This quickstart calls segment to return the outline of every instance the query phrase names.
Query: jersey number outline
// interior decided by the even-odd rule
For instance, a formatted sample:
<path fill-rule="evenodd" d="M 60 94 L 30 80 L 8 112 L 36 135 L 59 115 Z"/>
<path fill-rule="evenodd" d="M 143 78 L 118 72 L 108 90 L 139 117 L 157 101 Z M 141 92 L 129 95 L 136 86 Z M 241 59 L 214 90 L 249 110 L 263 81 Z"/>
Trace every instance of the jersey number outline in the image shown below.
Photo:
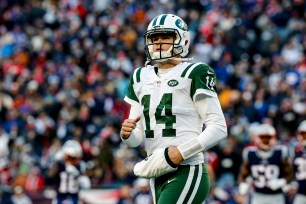
<path fill-rule="evenodd" d="M 78 183 L 75 176 L 66 172 L 61 172 L 60 175 L 60 181 L 59 192 L 64 193 L 77 193 L 79 189 L 78 187 Z"/>
<path fill-rule="evenodd" d="M 214 91 L 214 86 L 216 85 L 214 77 L 206 76 L 206 87 L 207 87 L 212 90 Z"/>
<path fill-rule="evenodd" d="M 163 129 L 162 130 L 162 136 L 165 137 L 175 137 L 176 135 L 176 129 L 173 128 L 173 124 L 176 123 L 176 115 L 173 115 L 172 110 L 172 106 L 173 94 L 171 93 L 164 93 L 162 97 L 158 106 L 156 107 L 155 114 L 156 123 L 159 124 L 165 124 L 165 128 Z M 144 107 L 143 112 L 145 120 L 145 124 L 146 128 L 145 132 L 146 138 L 154 138 L 154 132 L 151 128 L 150 123 L 150 114 L 149 116 L 150 107 L 151 95 L 144 95 L 141 100 L 141 103 Z M 164 111 L 164 115 L 162 115 L 163 109 Z"/>
<path fill-rule="evenodd" d="M 297 180 L 305 180 L 306 178 L 306 159 L 302 158 L 298 157 L 300 158 L 296 158 L 294 161 L 294 165 L 296 165 L 297 169 L 296 173 L 295 175 Z"/>
<path fill-rule="evenodd" d="M 271 180 L 276 179 L 278 178 L 280 174 L 280 170 L 278 166 L 276 165 L 252 165 L 251 167 L 252 175 L 255 179 L 254 184 L 256 187 L 261 188 L 267 187 L 267 182 Z"/>

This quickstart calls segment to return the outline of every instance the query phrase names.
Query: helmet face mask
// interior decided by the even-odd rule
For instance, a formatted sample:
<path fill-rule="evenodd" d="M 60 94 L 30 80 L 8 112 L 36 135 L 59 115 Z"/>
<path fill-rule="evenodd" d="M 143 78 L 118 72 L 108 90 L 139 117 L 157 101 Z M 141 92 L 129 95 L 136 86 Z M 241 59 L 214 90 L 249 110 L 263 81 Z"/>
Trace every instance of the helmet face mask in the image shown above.
<path fill-rule="evenodd" d="M 186 23 L 179 17 L 175 15 L 171 14 L 162 14 L 153 19 L 150 23 L 148 27 L 147 31 L 144 35 L 145 41 L 145 52 L 147 56 L 147 60 L 150 61 L 154 60 L 158 62 L 162 62 L 172 58 L 184 57 L 188 54 L 189 50 L 190 42 L 190 36 L 188 28 Z M 152 37 L 156 34 L 174 36 L 174 40 L 173 43 L 157 43 L 153 42 Z M 163 44 L 171 44 L 170 48 L 166 51 L 160 51 L 154 52 L 153 47 L 155 44 L 159 44 L 160 47 Z"/>
<path fill-rule="evenodd" d="M 297 130 L 297 138 L 299 141 L 300 142 L 305 146 L 306 146 L 306 120 L 305 120 L 301 122 Z"/>
<path fill-rule="evenodd" d="M 275 144 L 275 137 L 271 135 L 259 135 L 257 136 L 257 140 L 256 142 L 259 148 L 264 151 L 269 151 Z"/>
<path fill-rule="evenodd" d="M 255 143 L 258 147 L 260 150 L 267 151 L 271 150 L 276 144 L 276 133 L 275 128 L 270 125 L 266 124 L 262 124 L 258 126 L 255 132 L 256 132 Z"/>
<path fill-rule="evenodd" d="M 298 134 L 298 139 L 305 147 L 306 145 L 306 131 L 299 131 Z"/>

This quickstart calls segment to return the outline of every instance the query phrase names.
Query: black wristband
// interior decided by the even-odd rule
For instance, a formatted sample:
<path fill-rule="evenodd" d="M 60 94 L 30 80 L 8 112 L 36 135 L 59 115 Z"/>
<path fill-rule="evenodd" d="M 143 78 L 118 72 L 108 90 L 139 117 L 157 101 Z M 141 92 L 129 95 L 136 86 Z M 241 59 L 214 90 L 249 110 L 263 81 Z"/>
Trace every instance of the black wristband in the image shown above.
<path fill-rule="evenodd" d="M 166 150 L 164 152 L 165 158 L 167 162 L 172 168 L 175 168 L 179 165 L 174 164 L 169 157 L 168 152 L 168 147 L 164 149 Z"/>

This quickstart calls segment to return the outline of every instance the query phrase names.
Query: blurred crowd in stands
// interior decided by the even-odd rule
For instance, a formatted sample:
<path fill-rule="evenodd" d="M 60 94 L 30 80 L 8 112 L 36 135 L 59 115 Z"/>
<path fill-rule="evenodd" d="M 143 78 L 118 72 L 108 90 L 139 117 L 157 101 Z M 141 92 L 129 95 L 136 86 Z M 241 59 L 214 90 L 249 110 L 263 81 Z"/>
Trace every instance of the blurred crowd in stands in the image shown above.
<path fill-rule="evenodd" d="M 197 61 L 205 62 L 214 68 L 218 80 L 217 84 L 220 101 L 227 121 L 229 133 L 228 139 L 208 153 L 207 157 L 214 173 L 213 186 L 234 189 L 241 159 L 241 151 L 250 141 L 252 125 L 263 122 L 272 124 L 276 128 L 279 142 L 289 144 L 295 140 L 296 129 L 299 123 L 306 118 L 306 42 L 305 0 L 150 0 L 146 1 L 140 0 L 0 0 L 0 186 L 2 194 L 22 189 L 31 197 L 48 187 L 48 179 L 46 173 L 56 153 L 67 139 L 75 139 L 81 142 L 84 152 L 83 156 L 94 188 L 126 188 L 121 191 L 136 191 L 135 177 L 132 172 L 135 162 L 146 156 L 142 146 L 133 150 L 121 143 L 119 131 L 122 120 L 127 117 L 129 106 L 123 101 L 130 74 L 135 68 L 143 66 L 145 61 L 143 33 L 153 17 L 163 13 L 174 13 L 186 20 L 191 32 L 192 44 L 190 54 Z M 128 195 L 126 200 L 133 200 Z"/>

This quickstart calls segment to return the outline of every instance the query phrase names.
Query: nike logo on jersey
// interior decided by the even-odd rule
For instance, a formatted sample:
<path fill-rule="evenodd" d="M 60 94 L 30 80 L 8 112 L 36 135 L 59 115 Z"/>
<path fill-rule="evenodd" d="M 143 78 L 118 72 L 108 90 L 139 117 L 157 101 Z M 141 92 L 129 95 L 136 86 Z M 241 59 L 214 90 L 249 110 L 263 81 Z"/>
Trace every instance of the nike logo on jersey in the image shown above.
<path fill-rule="evenodd" d="M 174 181 L 175 180 L 177 179 L 175 178 L 168 180 L 168 184 Z"/>

